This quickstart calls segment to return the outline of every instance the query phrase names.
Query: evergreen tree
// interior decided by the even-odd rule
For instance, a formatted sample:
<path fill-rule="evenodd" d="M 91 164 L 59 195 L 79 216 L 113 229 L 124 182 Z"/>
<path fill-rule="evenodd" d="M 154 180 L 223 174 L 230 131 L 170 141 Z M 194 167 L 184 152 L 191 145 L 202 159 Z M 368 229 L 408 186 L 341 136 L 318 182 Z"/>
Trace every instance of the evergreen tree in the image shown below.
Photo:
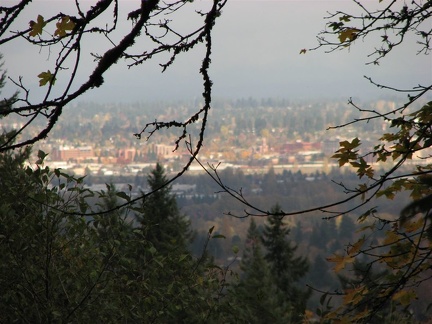
<path fill-rule="evenodd" d="M 39 162 L 34 169 L 23 167 L 26 152 L 7 152 L 0 155 L 0 323 L 61 323 L 65 322 L 82 323 L 205 323 L 214 317 L 225 323 L 219 301 L 223 287 L 223 273 L 214 266 L 205 271 L 198 268 L 197 261 L 188 254 L 175 251 L 162 253 L 156 250 L 146 237 L 146 232 L 133 227 L 122 209 L 89 217 L 76 215 L 92 208 L 85 199 L 95 197 L 94 193 L 82 187 L 82 181 L 57 170 L 52 171 Z M 116 192 L 114 186 L 108 186 L 108 191 L 99 193 L 97 205 L 108 208 L 117 206 L 116 199 L 125 195 Z M 42 162 L 45 153 L 41 152 L 37 154 Z M 65 191 L 65 185 L 73 191 Z"/>
<path fill-rule="evenodd" d="M 181 214 L 177 204 L 175 196 L 171 194 L 171 186 L 166 184 L 168 180 L 165 175 L 165 172 L 161 164 L 157 163 L 155 169 L 151 171 L 147 178 L 148 185 L 153 193 L 143 201 L 142 209 L 142 213 L 136 217 L 140 223 L 142 228 L 145 232 L 146 239 L 151 242 L 158 252 L 162 253 L 174 251 L 182 252 L 186 252 L 189 241 L 191 237 L 191 233 L 189 228 L 190 222 Z"/>
<path fill-rule="evenodd" d="M 349 218 L 351 217 L 347 215 L 343 217 L 342 218 L 339 227 L 339 228 L 338 232 L 340 240 L 344 241 L 344 243 L 345 243 L 353 238 L 352 237 L 356 230 L 356 225 L 352 218 Z"/>
<path fill-rule="evenodd" d="M 309 282 L 312 287 L 325 287 L 330 290 L 330 289 L 335 287 L 337 283 L 335 281 L 336 279 L 333 272 L 329 272 L 330 268 L 329 264 L 321 254 L 317 254 L 311 265 L 310 270 L 307 276 Z"/>
<path fill-rule="evenodd" d="M 18 92 L 15 92 L 11 97 L 7 98 L 2 97 L 4 98 L 0 101 L 0 116 L 1 119 L 4 115 L 2 113 L 10 111 L 13 107 L 13 105 L 16 101 L 18 97 Z M 2 62 L 3 56 L 4 55 L 0 54 L 0 68 L 1 72 L 0 79 L 0 95 L 1 93 L 1 89 L 3 89 L 6 84 L 7 76 L 7 71 L 3 69 L 3 67 L 4 63 Z"/>
<path fill-rule="evenodd" d="M 275 298 L 276 288 L 270 275 L 270 270 L 264 257 L 264 253 L 259 231 L 254 220 L 251 219 L 247 237 L 246 246 L 241 262 L 240 267 L 242 274 L 239 284 L 234 288 L 234 297 L 236 302 L 237 316 L 237 320 L 247 323 L 285 323 L 288 315 L 283 313 L 283 308 L 278 304 L 278 300 Z"/>
<path fill-rule="evenodd" d="M 271 275 L 278 290 L 278 297 L 281 305 L 288 303 L 292 309 L 290 321 L 294 323 L 300 323 L 306 308 L 306 303 L 310 295 L 310 291 L 300 288 L 298 283 L 305 275 L 309 269 L 309 265 L 306 258 L 299 256 L 295 256 L 297 246 L 293 245 L 288 238 L 290 231 L 283 222 L 283 217 L 276 216 L 280 211 L 280 205 L 275 205 L 270 212 L 275 215 L 268 218 L 268 222 L 265 226 L 262 236 L 262 241 L 266 249 L 265 260 L 269 263 Z"/>

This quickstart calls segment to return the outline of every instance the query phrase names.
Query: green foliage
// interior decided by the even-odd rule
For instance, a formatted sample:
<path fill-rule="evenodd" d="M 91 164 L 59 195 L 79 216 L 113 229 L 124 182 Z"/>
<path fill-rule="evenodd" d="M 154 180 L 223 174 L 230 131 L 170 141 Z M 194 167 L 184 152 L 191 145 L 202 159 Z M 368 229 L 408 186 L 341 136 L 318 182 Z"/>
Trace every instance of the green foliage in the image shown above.
<path fill-rule="evenodd" d="M 181 214 L 178 208 L 175 196 L 171 194 L 171 185 L 166 185 L 168 180 L 165 175 L 165 171 L 161 165 L 157 163 L 155 169 L 151 171 L 147 179 L 150 189 L 151 195 L 143 199 L 141 208 L 141 212 L 137 215 L 137 219 L 145 233 L 146 238 L 160 253 L 176 251 L 183 254 L 187 249 L 188 244 L 191 238 L 190 223 L 185 216 Z"/>
<path fill-rule="evenodd" d="M 299 282 L 306 274 L 309 268 L 308 260 L 305 257 L 295 256 L 297 248 L 288 237 L 291 230 L 283 223 L 283 216 L 278 216 L 281 212 L 281 206 L 277 205 L 272 208 L 271 213 L 265 226 L 262 236 L 262 241 L 266 251 L 265 258 L 269 265 L 271 274 L 278 289 L 278 297 L 281 304 L 285 304 L 291 309 L 290 320 L 295 323 L 300 321 L 304 316 L 306 308 L 306 303 L 310 295 L 310 291 L 299 286 Z"/>
<path fill-rule="evenodd" d="M 261 235 L 254 220 L 252 218 L 248 231 L 245 250 L 241 261 L 240 268 L 242 271 L 240 281 L 231 293 L 236 305 L 238 315 L 236 316 L 239 321 L 249 323 L 286 323 L 289 318 L 290 313 L 290 309 L 285 307 L 285 303 L 282 303 L 277 296 L 278 290 L 270 271 L 269 265 L 264 256 L 264 251 L 261 240 Z"/>
<path fill-rule="evenodd" d="M 288 238 L 289 230 L 284 224 L 281 216 L 270 216 L 261 234 L 255 222 L 251 219 L 245 248 L 240 265 L 241 273 L 240 281 L 232 292 L 234 300 L 238 303 L 239 317 L 243 322 L 258 323 L 268 322 L 277 323 L 299 323 L 305 318 L 306 308 L 306 303 L 310 295 L 309 291 L 301 288 L 299 283 L 308 271 L 308 261 L 304 258 L 295 256 L 296 249 Z M 280 213 L 280 208 L 277 204 L 271 211 L 276 214 Z"/>
<path fill-rule="evenodd" d="M 67 175 L 60 170 L 51 170 L 43 165 L 44 153 L 40 151 L 38 164 L 31 168 L 23 165 L 30 151 L 25 150 L 14 154 L 5 153 L 0 156 L 0 276 L 0 312 L 2 321 L 39 323 L 56 322 L 102 322 L 107 323 L 130 322 L 152 323 L 183 322 L 207 322 L 211 317 L 224 319 L 222 308 L 229 310 L 221 301 L 224 284 L 221 278 L 226 278 L 229 270 L 214 267 L 204 255 L 198 259 L 193 258 L 187 250 L 169 249 L 162 250 L 157 242 L 150 242 L 146 226 L 134 227 L 131 208 L 117 209 L 118 199 L 124 199 L 125 193 L 119 194 L 112 185 L 107 185 L 107 190 L 94 193 L 83 187 L 82 179 Z M 86 216 L 81 214 L 82 210 L 90 212 L 96 209 L 104 212 Z"/>
<path fill-rule="evenodd" d="M 15 92 L 11 97 L 7 98 L 3 97 L 3 95 L 0 101 L 0 119 L 3 118 L 4 114 L 10 112 L 13 107 L 14 102 L 16 101 L 18 96 L 18 92 Z M 7 72 L 3 70 L 3 66 L 4 64 L 2 61 L 3 56 L 0 53 L 0 70 L 2 70 L 2 72 L 0 76 L 0 94 L 6 83 L 7 77 Z M 7 133 L 6 136 L 2 135 L 2 137 L 4 137 L 8 138 L 8 137 Z M 2 141 L 4 141 L 3 138 Z"/>

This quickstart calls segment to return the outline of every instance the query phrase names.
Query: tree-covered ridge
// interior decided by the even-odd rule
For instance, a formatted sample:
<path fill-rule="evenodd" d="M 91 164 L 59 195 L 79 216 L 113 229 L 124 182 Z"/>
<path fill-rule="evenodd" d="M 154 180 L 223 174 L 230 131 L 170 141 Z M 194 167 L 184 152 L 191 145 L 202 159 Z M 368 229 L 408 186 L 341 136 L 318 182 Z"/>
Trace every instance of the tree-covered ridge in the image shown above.
<path fill-rule="evenodd" d="M 107 186 L 107 191 L 93 192 L 82 187 L 82 180 L 67 175 L 58 170 L 51 170 L 43 165 L 44 154 L 40 153 L 40 161 L 32 168 L 22 166 L 28 152 L 14 154 L 5 153 L 0 156 L 1 192 L 0 221 L 0 285 L 2 292 L 0 299 L 0 319 L 4 322 L 28 322 L 35 323 L 58 322 L 74 322 L 78 323 L 95 321 L 109 323 L 133 321 L 163 323 L 174 321 L 195 322 L 204 322 L 216 316 L 223 316 L 217 309 L 222 305 L 220 301 L 225 269 L 217 270 L 205 255 L 198 258 L 192 256 L 185 247 L 187 238 L 188 223 L 181 227 L 171 222 L 159 222 L 155 224 L 135 221 L 135 217 L 148 214 L 139 206 L 104 212 L 126 196 L 124 192 L 116 192 L 112 186 Z M 164 203 L 173 205 L 165 211 L 165 217 L 175 217 L 176 203 L 166 191 Z M 82 216 L 82 211 L 95 210 L 92 217 Z M 166 236 L 158 237 L 154 232 L 162 232 Z M 163 177 L 163 170 L 157 169 L 158 174 Z M 52 187 L 53 182 L 59 183 Z"/>

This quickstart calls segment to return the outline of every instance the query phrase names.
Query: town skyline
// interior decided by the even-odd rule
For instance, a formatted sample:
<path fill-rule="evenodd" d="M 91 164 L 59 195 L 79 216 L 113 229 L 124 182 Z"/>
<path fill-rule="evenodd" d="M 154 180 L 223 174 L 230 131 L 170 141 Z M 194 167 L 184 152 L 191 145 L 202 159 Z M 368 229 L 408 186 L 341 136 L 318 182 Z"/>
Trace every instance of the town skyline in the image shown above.
<path fill-rule="evenodd" d="M 357 136 L 363 138 L 362 147 L 365 152 L 371 150 L 377 139 L 388 126 L 384 123 L 370 123 L 333 130 L 327 129 L 347 122 L 357 117 L 356 111 L 348 106 L 346 102 L 334 100 L 320 101 L 293 101 L 271 98 L 259 100 L 250 98 L 235 100 L 217 100 L 213 109 L 207 126 L 204 144 L 198 158 L 205 163 L 220 163 L 220 169 L 228 167 L 240 168 L 245 172 L 265 172 L 272 167 L 281 172 L 285 169 L 296 170 L 300 169 L 306 173 L 321 171 L 325 172 L 339 165 L 331 157 L 339 148 L 339 141 L 350 140 Z M 199 103 L 193 101 L 125 104 L 104 104 L 88 103 L 74 104 L 73 113 L 68 113 L 49 137 L 33 148 L 33 154 L 37 155 L 39 149 L 48 154 L 45 162 L 55 167 L 60 167 L 78 175 L 83 175 L 87 172 L 96 175 L 115 175 L 136 173 L 157 162 L 163 163 L 169 172 L 178 172 L 189 158 L 190 154 L 183 143 L 175 150 L 176 133 L 172 131 L 158 133 L 146 140 L 147 131 L 139 141 L 133 134 L 138 132 L 145 124 L 154 120 L 167 120 L 184 116 Z M 382 99 L 361 103 L 366 107 L 373 107 L 379 111 L 394 107 L 401 102 L 396 99 Z M 192 165 L 190 171 L 197 171 L 201 169 L 198 165 Z M 196 130 L 190 128 L 192 141 L 197 139 L 193 137 Z M 14 125 L 1 124 L 1 128 L 10 128 Z M 27 132 L 33 132 L 31 126 Z"/>

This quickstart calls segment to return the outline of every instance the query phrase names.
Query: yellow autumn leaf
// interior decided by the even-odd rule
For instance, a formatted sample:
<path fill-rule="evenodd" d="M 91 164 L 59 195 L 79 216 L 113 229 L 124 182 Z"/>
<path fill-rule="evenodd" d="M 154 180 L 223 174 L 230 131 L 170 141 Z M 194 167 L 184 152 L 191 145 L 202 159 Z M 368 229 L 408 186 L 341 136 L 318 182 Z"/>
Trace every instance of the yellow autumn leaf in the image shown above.
<path fill-rule="evenodd" d="M 343 43 L 348 40 L 348 41 L 352 41 L 356 38 L 359 31 L 361 31 L 355 28 L 346 28 L 340 32 L 339 35 L 339 39 L 341 43 Z"/>
<path fill-rule="evenodd" d="M 361 286 L 356 288 L 347 290 L 346 293 L 343 298 L 343 301 L 345 305 L 349 304 L 353 305 L 357 305 L 363 298 L 363 294 L 364 296 L 367 292 L 367 289 L 363 286 Z"/>
<path fill-rule="evenodd" d="M 365 318 L 369 316 L 370 316 L 371 311 L 366 308 L 366 309 L 361 312 L 357 313 L 354 317 L 354 322 L 360 322 L 360 320 Z"/>
<path fill-rule="evenodd" d="M 336 311 L 332 311 L 332 312 L 327 313 L 324 318 L 327 319 L 328 319 L 332 320 L 337 318 L 338 316 L 337 312 Z"/>
<path fill-rule="evenodd" d="M 360 239 L 355 243 L 348 249 L 348 255 L 351 256 L 352 256 L 358 253 L 363 244 L 365 240 L 364 236 L 363 238 Z"/>
<path fill-rule="evenodd" d="M 385 289 L 381 290 L 379 294 L 378 293 L 378 297 L 385 297 L 393 290 L 390 288 Z"/>
<path fill-rule="evenodd" d="M 339 317 L 335 323 L 340 324 L 352 324 L 352 321 L 350 317 L 348 316 L 342 316 L 344 317 Z"/>
<path fill-rule="evenodd" d="M 399 241 L 400 239 L 399 235 L 393 231 L 387 231 L 385 235 L 385 238 L 383 244 L 386 245 L 391 245 Z"/>
<path fill-rule="evenodd" d="M 420 218 L 416 221 L 407 221 L 403 223 L 403 227 L 405 230 L 405 231 L 409 233 L 414 232 L 421 228 L 423 225 L 425 221 L 425 218 Z"/>
<path fill-rule="evenodd" d="M 71 31 L 74 29 L 75 25 L 75 23 L 71 20 L 69 16 L 63 16 L 59 22 L 57 22 L 56 26 L 57 28 L 54 34 L 56 36 L 62 37 L 67 35 L 67 31 Z"/>
<path fill-rule="evenodd" d="M 361 193 L 361 200 L 364 201 L 365 201 L 366 194 L 366 190 L 367 192 L 368 187 L 366 183 L 362 184 L 361 183 L 358 187 L 358 189 Z"/>
<path fill-rule="evenodd" d="M 43 16 L 39 15 L 38 14 L 37 21 L 30 20 L 29 25 L 31 29 L 29 33 L 29 36 L 36 37 L 34 36 L 41 35 L 44 27 L 45 27 L 46 23 L 44 20 Z"/>
<path fill-rule="evenodd" d="M 393 295 L 392 300 L 395 301 L 399 302 L 402 306 L 409 306 L 412 301 L 412 300 L 416 299 L 417 296 L 415 292 L 411 290 L 401 290 L 399 291 Z"/>
<path fill-rule="evenodd" d="M 52 73 L 51 73 L 49 69 L 47 72 L 43 72 L 38 75 L 39 79 L 40 77 L 39 84 L 41 86 L 43 86 L 49 83 L 53 85 L 55 84 L 56 79 Z"/>
<path fill-rule="evenodd" d="M 362 227 L 355 231 L 355 233 L 360 233 L 367 230 L 373 230 L 375 228 L 375 224 L 371 224 L 373 225 L 367 225 Z"/>
<path fill-rule="evenodd" d="M 390 254 L 383 255 L 380 261 L 382 263 L 386 263 L 386 265 L 393 269 L 396 267 L 396 263 L 394 259 L 395 258 L 394 255 Z"/>
<path fill-rule="evenodd" d="M 336 254 L 334 256 L 330 257 L 327 258 L 327 261 L 336 263 L 334 268 L 335 272 L 339 272 L 340 270 L 344 269 L 347 264 L 352 263 L 353 263 L 355 259 L 353 257 L 349 256 L 343 256 Z"/>

